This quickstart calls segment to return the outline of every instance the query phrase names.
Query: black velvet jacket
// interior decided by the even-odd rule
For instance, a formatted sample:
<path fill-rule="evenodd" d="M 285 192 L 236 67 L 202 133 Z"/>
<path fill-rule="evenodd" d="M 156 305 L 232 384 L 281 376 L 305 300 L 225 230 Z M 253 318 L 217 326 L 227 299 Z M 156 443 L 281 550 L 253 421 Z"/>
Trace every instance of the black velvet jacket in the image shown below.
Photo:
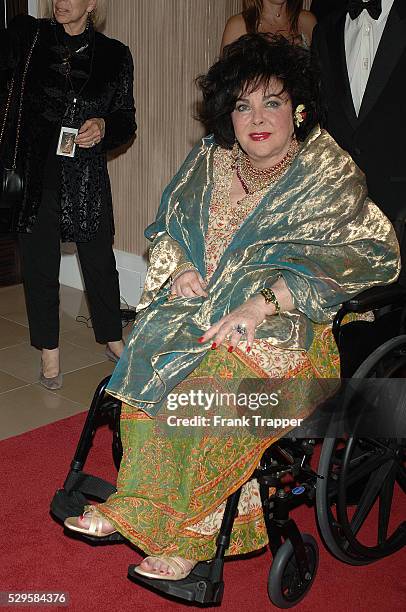
<path fill-rule="evenodd" d="M 25 176 L 25 191 L 22 207 L 18 215 L 17 232 L 32 232 L 41 200 L 42 192 L 50 184 L 60 187 L 61 209 L 61 240 L 78 242 L 91 240 L 98 229 L 101 211 L 105 206 L 113 224 L 111 189 L 107 169 L 106 152 L 130 142 L 136 130 L 133 94 L 133 63 L 129 48 L 118 41 L 90 29 L 86 36 L 86 48 L 79 53 L 68 53 L 63 27 L 44 19 L 38 20 L 28 16 L 18 16 L 6 30 L 0 32 L 0 70 L 4 71 L 0 83 L 5 81 L 4 72 L 17 74 L 17 91 L 28 53 L 38 27 L 39 38 L 33 52 L 27 76 L 24 96 L 19 160 Z M 56 147 L 61 125 L 80 128 L 86 120 L 98 117 L 105 119 L 105 136 L 100 143 L 89 149 L 76 147 L 75 158 L 56 157 Z M 15 141 L 15 132 L 11 124 L 2 154 L 7 162 L 11 157 Z M 12 122 L 16 120 L 19 95 L 14 95 Z M 66 76 L 64 61 L 69 54 L 70 80 Z M 76 95 L 77 103 L 73 114 L 73 99 Z M 47 171 L 59 175 L 55 177 L 46 176 Z"/>

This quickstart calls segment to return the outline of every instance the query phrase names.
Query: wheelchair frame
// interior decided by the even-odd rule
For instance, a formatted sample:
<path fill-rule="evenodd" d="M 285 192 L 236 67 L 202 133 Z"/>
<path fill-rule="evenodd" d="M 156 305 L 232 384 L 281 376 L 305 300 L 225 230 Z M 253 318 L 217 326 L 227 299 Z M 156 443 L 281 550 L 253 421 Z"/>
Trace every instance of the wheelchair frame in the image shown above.
<path fill-rule="evenodd" d="M 258 480 L 269 544 L 273 557 L 268 584 L 268 593 L 273 603 L 282 608 L 292 607 L 305 596 L 314 581 L 318 564 L 318 548 L 313 536 L 301 534 L 295 522 L 289 515 L 291 510 L 302 503 L 312 504 L 316 501 L 319 527 L 325 543 L 332 553 L 342 561 L 355 565 L 366 564 L 396 551 L 406 544 L 406 522 L 402 523 L 391 537 L 386 540 L 390 509 L 382 510 L 384 527 L 378 529 L 378 546 L 365 548 L 356 538 L 359 529 L 368 514 L 371 504 L 381 492 L 374 487 L 373 494 L 364 490 L 359 493 L 357 502 L 362 506 L 357 523 L 353 529 L 346 513 L 348 498 L 348 483 L 332 481 L 331 467 L 335 450 L 334 440 L 326 438 L 321 453 L 318 474 L 310 468 L 309 462 L 313 452 L 314 441 L 283 438 L 266 450 L 258 467 L 251 477 Z M 110 376 L 97 386 L 69 472 L 62 489 L 57 491 L 51 503 L 51 513 L 62 522 L 67 516 L 81 514 L 88 498 L 104 501 L 116 490 L 114 486 L 99 478 L 85 473 L 83 469 L 101 416 L 109 416 L 114 424 L 112 449 L 115 464 L 118 470 L 122 454 L 119 425 L 121 402 L 104 394 Z M 135 572 L 135 565 L 129 567 L 128 576 L 141 585 L 167 596 L 207 606 L 221 602 L 224 589 L 223 567 L 241 491 L 240 488 L 228 498 L 220 530 L 216 540 L 217 548 L 215 557 L 207 562 L 199 562 L 185 579 L 177 581 L 146 578 Z M 340 325 L 348 312 L 362 313 L 373 310 L 383 323 L 373 342 L 380 344 L 384 335 L 386 310 L 396 306 L 401 312 L 399 327 L 401 334 L 405 333 L 406 289 L 395 285 L 369 289 L 343 305 L 333 322 L 333 333 L 339 348 L 342 343 L 344 326 Z M 357 370 L 354 377 L 391 376 L 398 366 L 406 367 L 406 335 L 401 335 L 385 342 L 373 352 Z M 406 494 L 406 472 L 403 468 L 404 440 L 390 441 L 390 449 L 379 465 L 391 462 L 387 472 L 382 468 L 380 479 L 384 485 L 385 476 L 391 472 L 392 492 L 386 486 L 383 502 L 390 506 L 394 483 L 394 474 L 399 472 L 399 483 Z M 343 455 L 351 469 L 351 449 L 361 443 L 350 436 L 338 460 L 344 466 Z M 102 539 L 103 542 L 118 543 L 125 540 L 118 532 Z M 363 470 L 352 472 L 353 482 L 362 482 Z M 92 543 L 102 543 L 98 537 L 80 536 Z M 354 471 L 361 462 L 362 450 L 356 457 Z M 339 517 L 333 517 L 331 507 L 337 505 Z M 287 474 L 292 479 L 288 486 L 282 482 Z M 385 364 L 385 358 L 391 357 L 389 370 Z M 364 463 L 363 471 L 372 465 Z M 345 499 L 340 505 L 340 495 Z"/>

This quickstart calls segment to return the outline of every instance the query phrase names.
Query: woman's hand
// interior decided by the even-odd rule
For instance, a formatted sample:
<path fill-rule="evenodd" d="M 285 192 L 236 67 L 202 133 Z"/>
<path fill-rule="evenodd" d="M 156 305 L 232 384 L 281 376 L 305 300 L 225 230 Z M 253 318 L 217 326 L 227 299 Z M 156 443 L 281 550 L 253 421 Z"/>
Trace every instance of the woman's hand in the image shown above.
<path fill-rule="evenodd" d="M 87 120 L 82 126 L 79 131 L 76 137 L 75 141 L 78 146 L 84 148 L 90 148 L 97 144 L 101 141 L 105 134 L 105 123 L 104 119 L 100 118 L 93 118 Z"/>
<path fill-rule="evenodd" d="M 205 289 L 207 285 L 206 283 L 198 271 L 194 270 L 188 270 L 179 275 L 174 281 L 171 288 L 171 298 L 178 297 L 207 297 L 207 293 Z"/>
<path fill-rule="evenodd" d="M 250 351 L 254 340 L 256 327 L 264 320 L 267 315 L 273 314 L 272 309 L 275 309 L 274 305 L 266 304 L 263 296 L 259 294 L 250 298 L 243 304 L 225 316 L 221 318 L 218 322 L 211 326 L 199 340 L 199 342 L 206 342 L 209 340 L 213 340 L 212 348 L 214 349 L 221 345 L 226 337 L 230 337 L 228 351 L 231 353 L 241 340 L 247 340 L 247 352 Z M 246 334 L 240 334 L 236 330 L 237 325 L 242 326 L 246 329 Z"/>

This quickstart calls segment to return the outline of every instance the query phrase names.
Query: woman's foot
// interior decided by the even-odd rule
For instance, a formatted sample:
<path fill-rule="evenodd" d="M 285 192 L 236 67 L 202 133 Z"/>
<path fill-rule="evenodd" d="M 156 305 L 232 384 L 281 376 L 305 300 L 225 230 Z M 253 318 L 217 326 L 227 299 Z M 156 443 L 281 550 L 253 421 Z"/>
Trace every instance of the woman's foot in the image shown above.
<path fill-rule="evenodd" d="M 62 374 L 60 373 L 59 348 L 54 349 L 42 349 L 41 362 L 40 379 L 39 377 L 40 384 L 49 390 L 56 390 L 62 388 Z"/>
<path fill-rule="evenodd" d="M 70 530 L 96 537 L 105 537 L 116 532 L 116 528 L 95 509 L 85 511 L 80 517 L 69 517 L 64 521 L 64 525 Z"/>
<path fill-rule="evenodd" d="M 141 575 L 152 578 L 171 580 L 180 580 L 188 576 L 195 566 L 196 562 L 177 556 L 171 557 L 162 556 L 158 557 L 152 556 L 148 556 L 136 567 L 135 571 Z"/>
<path fill-rule="evenodd" d="M 42 363 L 42 372 L 45 378 L 52 378 L 57 377 L 60 371 L 59 348 L 53 349 L 42 349 L 41 361 Z"/>
<path fill-rule="evenodd" d="M 125 341 L 121 340 L 120 341 L 108 342 L 106 348 L 106 356 L 112 361 L 116 363 L 118 362 L 124 349 L 124 342 Z"/>

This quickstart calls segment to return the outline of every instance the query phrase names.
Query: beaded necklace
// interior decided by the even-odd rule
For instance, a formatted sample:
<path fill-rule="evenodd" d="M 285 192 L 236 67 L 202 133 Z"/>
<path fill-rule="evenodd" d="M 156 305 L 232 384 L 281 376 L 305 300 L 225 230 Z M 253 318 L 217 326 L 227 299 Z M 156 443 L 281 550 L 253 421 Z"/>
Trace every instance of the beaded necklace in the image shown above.
<path fill-rule="evenodd" d="M 283 175 L 294 159 L 299 149 L 299 145 L 295 137 L 293 138 L 290 145 L 287 153 L 283 159 L 275 165 L 269 168 L 255 168 L 252 164 L 247 154 L 239 148 L 236 163 L 236 174 L 244 190 L 248 194 L 261 190 L 275 182 Z"/>

